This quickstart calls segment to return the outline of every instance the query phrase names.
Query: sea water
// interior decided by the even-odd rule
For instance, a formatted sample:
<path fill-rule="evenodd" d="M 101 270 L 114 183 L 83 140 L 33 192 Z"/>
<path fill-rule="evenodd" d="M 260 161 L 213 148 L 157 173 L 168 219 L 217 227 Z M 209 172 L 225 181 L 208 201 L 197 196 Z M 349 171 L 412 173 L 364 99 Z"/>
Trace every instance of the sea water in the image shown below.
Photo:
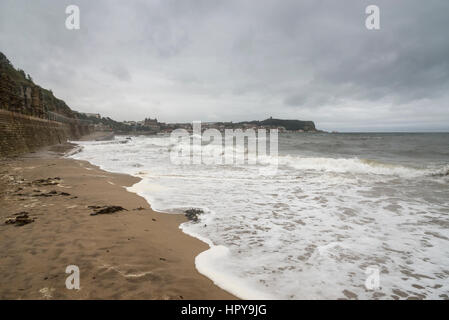
<path fill-rule="evenodd" d="M 337 299 L 341 298 L 376 299 L 418 298 L 425 299 L 448 299 L 449 293 L 449 134 L 441 133 L 426 134 L 388 133 L 369 134 L 283 133 L 279 135 L 279 156 L 275 159 L 267 158 L 255 165 L 172 164 L 169 153 L 180 146 L 172 143 L 169 136 L 116 137 L 114 141 L 90 142 L 78 142 L 83 149 L 72 158 L 86 160 L 108 171 L 130 174 L 143 179 L 129 189 L 146 198 L 154 210 L 166 212 L 180 212 L 189 208 L 200 208 L 204 210 L 198 222 L 188 222 L 181 225 L 183 231 L 208 243 L 212 247 L 195 258 L 198 271 L 210 278 L 220 287 L 244 299 Z M 278 166 L 276 174 L 261 174 L 260 168 L 271 161 Z M 377 276 L 374 287 L 366 284 L 369 276 Z"/>

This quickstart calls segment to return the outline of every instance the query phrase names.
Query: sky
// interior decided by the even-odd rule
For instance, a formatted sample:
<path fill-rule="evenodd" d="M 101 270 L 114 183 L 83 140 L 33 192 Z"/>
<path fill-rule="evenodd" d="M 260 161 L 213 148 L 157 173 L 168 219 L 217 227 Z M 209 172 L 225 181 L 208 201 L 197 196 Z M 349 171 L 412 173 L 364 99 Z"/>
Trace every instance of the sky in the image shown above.
<path fill-rule="evenodd" d="M 264 120 L 269 117 L 287 119 L 313 120 L 319 129 L 343 131 L 449 131 L 449 0 L 347 0 L 343 1 L 327 0 L 131 0 L 61 1 L 47 0 L 0 0 L 0 49 L 14 65 L 30 74 L 36 83 L 51 90 L 74 110 L 99 113 L 117 120 L 140 120 L 150 116 L 164 122 Z M 380 10 L 380 30 L 368 30 L 365 26 L 367 5 L 377 5 Z M 67 5 L 77 5 L 80 10 L 80 30 L 68 30 L 65 25 Z"/>

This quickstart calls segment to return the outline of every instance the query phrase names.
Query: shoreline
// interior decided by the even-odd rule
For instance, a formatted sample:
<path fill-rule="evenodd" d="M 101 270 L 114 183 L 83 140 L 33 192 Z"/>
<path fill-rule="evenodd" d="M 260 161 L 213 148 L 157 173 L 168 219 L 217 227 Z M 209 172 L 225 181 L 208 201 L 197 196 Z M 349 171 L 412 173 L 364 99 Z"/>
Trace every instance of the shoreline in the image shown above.
<path fill-rule="evenodd" d="M 161 213 L 152 210 L 150 205 L 142 196 L 126 190 L 141 179 L 128 175 L 107 172 L 85 161 L 60 157 L 74 148 L 75 144 L 68 143 L 45 148 L 40 151 L 15 158 L 3 160 L 0 175 L 1 222 L 0 229 L 2 258 L 0 262 L 0 271 L 3 277 L 0 281 L 0 299 L 223 299 L 238 299 L 215 285 L 212 280 L 199 273 L 195 266 L 195 258 L 210 248 L 207 244 L 183 232 L 179 226 L 188 220 L 182 215 Z M 68 290 L 65 286 L 66 275 L 65 270 L 68 265 L 77 265 L 80 270 L 80 290 Z M 25 211 L 35 221 L 22 226 L 4 224 L 5 220 Z M 87 206 L 112 206 L 120 206 L 127 209 L 116 213 L 91 216 L 92 210 Z"/>
<path fill-rule="evenodd" d="M 240 299 L 247 300 L 275 300 L 276 297 L 266 294 L 247 286 L 241 285 L 242 281 L 243 280 L 213 267 L 219 261 L 226 258 L 229 253 L 229 249 L 222 245 L 214 245 L 212 241 L 208 238 L 204 237 L 199 234 L 186 230 L 181 222 L 179 228 L 183 233 L 200 241 L 208 245 L 208 249 L 201 252 L 195 257 L 195 267 L 198 272 L 214 282 L 216 286 Z M 142 180 L 132 186 L 125 188 L 130 192 L 134 193 L 145 199 L 145 198 L 140 192 L 137 186 Z M 156 212 L 163 214 L 179 214 L 175 212 L 169 213 L 159 210 L 152 209 Z M 152 201 L 146 200 L 149 204 Z"/>

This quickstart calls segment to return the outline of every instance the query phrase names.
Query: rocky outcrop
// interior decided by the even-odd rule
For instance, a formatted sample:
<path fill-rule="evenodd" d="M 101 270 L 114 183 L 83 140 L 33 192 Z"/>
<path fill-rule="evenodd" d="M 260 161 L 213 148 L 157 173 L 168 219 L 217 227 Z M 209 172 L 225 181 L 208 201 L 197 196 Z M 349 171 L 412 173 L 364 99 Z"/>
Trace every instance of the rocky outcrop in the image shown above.
<path fill-rule="evenodd" d="M 302 130 L 306 132 L 312 132 L 317 131 L 315 125 L 313 121 L 291 120 L 286 120 L 269 118 L 260 122 L 260 125 L 268 126 L 272 126 L 283 127 L 287 130 L 295 131 L 300 130 Z"/>
<path fill-rule="evenodd" d="M 270 127 L 273 128 L 282 127 L 290 131 L 316 132 L 320 132 L 317 130 L 313 121 L 293 120 L 276 119 L 269 117 L 271 118 L 261 121 L 256 121 L 242 122 L 236 123 L 236 126 L 244 126 L 246 125 Z"/>
<path fill-rule="evenodd" d="M 200 209 L 190 208 L 192 209 L 185 210 L 185 215 L 189 221 L 198 222 L 199 220 L 199 216 L 205 212 L 201 209 Z"/>

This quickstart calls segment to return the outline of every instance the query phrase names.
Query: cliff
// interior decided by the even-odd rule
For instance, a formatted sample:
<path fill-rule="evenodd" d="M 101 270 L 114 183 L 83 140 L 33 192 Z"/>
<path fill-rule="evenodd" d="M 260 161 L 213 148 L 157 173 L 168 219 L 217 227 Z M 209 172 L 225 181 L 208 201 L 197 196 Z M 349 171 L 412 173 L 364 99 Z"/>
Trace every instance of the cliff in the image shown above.
<path fill-rule="evenodd" d="M 12 156 L 32 151 L 44 146 L 60 143 L 70 139 L 77 139 L 83 135 L 89 133 L 94 129 L 90 121 L 80 119 L 79 113 L 70 109 L 65 102 L 55 97 L 52 92 L 35 84 L 30 76 L 25 74 L 23 70 L 15 69 L 4 54 L 0 52 L 0 156 Z"/>
<path fill-rule="evenodd" d="M 291 120 L 286 120 L 270 118 L 259 122 L 262 125 L 279 126 L 283 127 L 287 130 L 292 130 L 294 131 L 298 130 L 302 130 L 306 132 L 310 132 L 317 131 L 315 125 L 313 121 Z"/>
<path fill-rule="evenodd" d="M 53 112 L 69 118 L 78 118 L 77 113 L 73 111 L 67 106 L 65 102 L 55 97 L 51 91 L 42 88 L 34 83 L 31 77 L 25 74 L 24 70 L 14 68 L 4 54 L 0 52 L 0 109 L 6 110 L 23 114 L 42 118 L 46 118 L 48 112 Z"/>

